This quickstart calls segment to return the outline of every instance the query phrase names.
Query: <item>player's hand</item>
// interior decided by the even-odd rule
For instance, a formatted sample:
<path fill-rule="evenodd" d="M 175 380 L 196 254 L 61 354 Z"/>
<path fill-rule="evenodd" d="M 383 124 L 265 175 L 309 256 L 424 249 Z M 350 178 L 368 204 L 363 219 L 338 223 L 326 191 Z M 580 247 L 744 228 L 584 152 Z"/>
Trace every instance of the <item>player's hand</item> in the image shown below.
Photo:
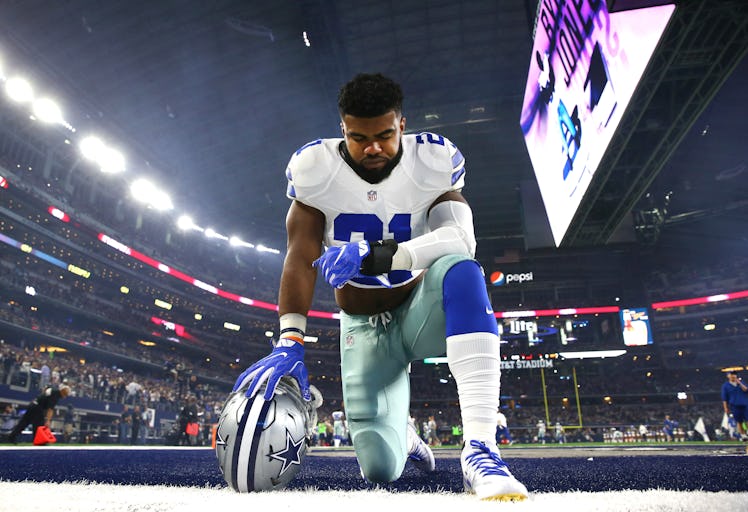
<path fill-rule="evenodd" d="M 370 250 L 369 243 L 366 241 L 355 242 L 347 243 L 341 246 L 336 246 L 330 247 L 325 251 L 323 255 L 311 264 L 315 267 L 319 267 L 322 272 L 325 279 L 330 285 L 336 288 L 342 288 L 348 280 L 354 277 L 361 277 L 360 270 L 363 259 L 369 254 Z"/>
<path fill-rule="evenodd" d="M 267 380 L 267 386 L 264 393 L 264 400 L 271 400 L 282 377 L 288 375 L 295 379 L 299 385 L 302 397 L 307 401 L 311 401 L 311 395 L 308 378 L 308 372 L 303 361 L 304 357 L 304 346 L 296 341 L 281 338 L 276 346 L 270 354 L 252 365 L 239 376 L 232 391 L 236 391 L 248 385 L 246 396 L 252 398 Z"/>
<path fill-rule="evenodd" d="M 328 248 L 323 255 L 312 263 L 313 266 L 320 268 L 326 281 L 332 286 L 336 288 L 341 288 L 351 279 L 355 277 L 363 277 L 360 271 L 364 258 L 371 253 L 370 244 L 366 241 L 361 241 L 348 243 L 341 246 L 336 246 Z M 368 277 L 374 277 L 380 284 L 391 289 L 391 283 L 385 274 Z"/>

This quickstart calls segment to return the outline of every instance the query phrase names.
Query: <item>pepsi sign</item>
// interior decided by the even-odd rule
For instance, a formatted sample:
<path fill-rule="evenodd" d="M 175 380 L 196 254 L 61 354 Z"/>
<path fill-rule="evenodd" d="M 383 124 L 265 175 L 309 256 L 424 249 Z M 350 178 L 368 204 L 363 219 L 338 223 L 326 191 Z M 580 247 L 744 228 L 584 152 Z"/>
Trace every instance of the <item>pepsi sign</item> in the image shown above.
<path fill-rule="evenodd" d="M 505 274 L 499 271 L 497 271 L 492 273 L 490 277 L 491 283 L 495 286 L 501 286 L 505 284 L 514 283 L 522 283 L 526 282 L 533 281 L 533 272 L 520 273 L 510 274 Z"/>

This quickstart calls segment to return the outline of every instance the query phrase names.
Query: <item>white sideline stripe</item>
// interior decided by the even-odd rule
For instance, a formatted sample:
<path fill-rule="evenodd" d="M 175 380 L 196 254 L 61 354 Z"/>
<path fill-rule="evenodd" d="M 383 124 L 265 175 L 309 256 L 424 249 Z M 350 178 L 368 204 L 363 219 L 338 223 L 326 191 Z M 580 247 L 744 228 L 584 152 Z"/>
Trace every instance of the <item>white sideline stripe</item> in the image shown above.
<path fill-rule="evenodd" d="M 685 492 L 655 490 L 641 491 L 535 493 L 531 491 L 529 500 L 517 503 L 482 502 L 474 496 L 464 493 L 434 492 L 388 492 L 384 490 L 346 491 L 320 491 L 314 489 L 243 494 L 234 492 L 231 488 L 98 484 L 85 482 L 56 484 L 50 483 L 0 481 L 0 511 L 47 512 L 51 509 L 75 512 L 128 512 L 144 510 L 151 512 L 191 512 L 208 509 L 215 510 L 329 510 L 360 509 L 363 502 L 373 510 L 427 510 L 431 512 L 537 512 L 560 511 L 588 512 L 676 512 L 731 511 L 747 510 L 748 493 L 710 492 L 699 491 Z"/>

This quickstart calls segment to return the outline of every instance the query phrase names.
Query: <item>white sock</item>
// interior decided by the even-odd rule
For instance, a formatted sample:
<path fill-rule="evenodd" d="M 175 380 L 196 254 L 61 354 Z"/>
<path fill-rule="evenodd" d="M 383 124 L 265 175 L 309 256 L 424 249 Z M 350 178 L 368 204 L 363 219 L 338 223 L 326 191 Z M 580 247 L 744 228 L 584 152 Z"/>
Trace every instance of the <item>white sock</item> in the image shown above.
<path fill-rule="evenodd" d="M 498 335 L 480 332 L 449 336 L 446 341 L 448 365 L 457 384 L 462 417 L 463 437 L 464 441 L 475 440 L 494 443 L 498 416 L 500 384 L 500 344 Z"/>

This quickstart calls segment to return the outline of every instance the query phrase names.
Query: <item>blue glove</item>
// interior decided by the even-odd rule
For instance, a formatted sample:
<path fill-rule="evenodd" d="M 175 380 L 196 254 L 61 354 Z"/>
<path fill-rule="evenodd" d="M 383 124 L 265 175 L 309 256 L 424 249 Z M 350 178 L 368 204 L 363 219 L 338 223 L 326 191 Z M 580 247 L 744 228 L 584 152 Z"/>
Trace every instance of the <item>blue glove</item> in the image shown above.
<path fill-rule="evenodd" d="M 252 398 L 267 379 L 267 385 L 264 395 L 264 400 L 271 400 L 282 376 L 289 375 L 295 379 L 299 385 L 302 397 L 306 401 L 311 401 L 311 395 L 307 370 L 303 361 L 304 357 L 304 346 L 296 341 L 281 338 L 276 346 L 270 354 L 252 365 L 239 376 L 234 386 L 233 391 L 241 389 L 249 383 L 245 396 Z"/>
<path fill-rule="evenodd" d="M 332 286 L 336 288 L 341 288 L 351 279 L 355 277 L 364 277 L 360 272 L 363 259 L 370 253 L 370 247 L 367 241 L 362 240 L 358 242 L 352 242 L 339 246 L 329 247 L 322 256 L 313 262 L 311 266 L 320 268 L 326 281 Z M 375 277 L 381 284 L 387 287 L 392 287 L 386 276 L 381 275 Z"/>
<path fill-rule="evenodd" d="M 341 288 L 352 278 L 361 276 L 360 271 L 362 260 L 369 254 L 370 250 L 369 245 L 367 241 L 346 243 L 342 246 L 334 246 L 327 249 L 322 256 L 313 262 L 312 265 L 320 268 L 326 281 L 332 286 L 336 288 Z"/>

